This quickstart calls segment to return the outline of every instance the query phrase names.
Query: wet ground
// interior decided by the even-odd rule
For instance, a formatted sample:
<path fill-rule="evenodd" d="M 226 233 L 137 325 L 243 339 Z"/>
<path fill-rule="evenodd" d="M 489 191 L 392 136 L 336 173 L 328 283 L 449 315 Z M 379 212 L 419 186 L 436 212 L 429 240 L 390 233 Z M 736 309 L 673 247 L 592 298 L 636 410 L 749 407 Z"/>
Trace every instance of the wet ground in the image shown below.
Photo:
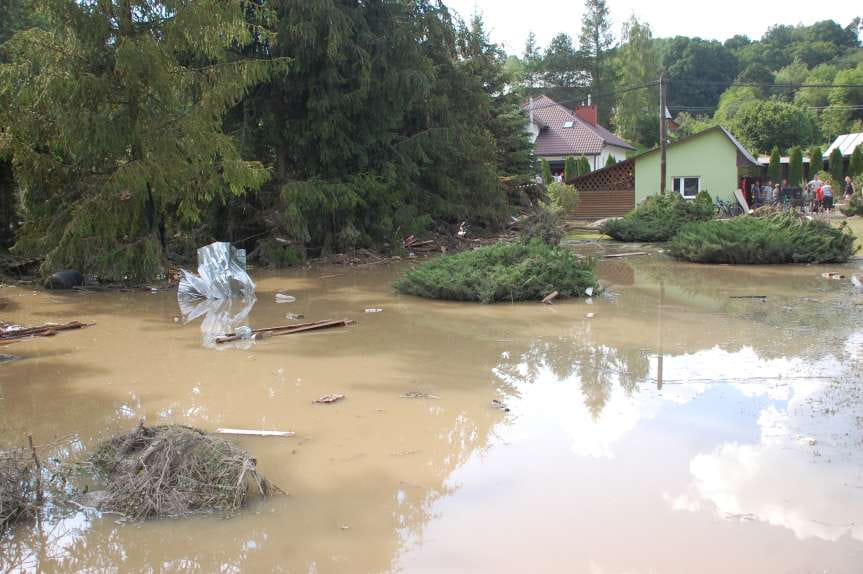
<path fill-rule="evenodd" d="M 80 513 L 44 522 L 0 542 L 0 571 L 240 572 L 353 573 L 377 572 L 802 573 L 859 573 L 863 557 L 863 301 L 848 281 L 823 280 L 822 271 L 848 271 L 848 267 L 710 267 L 673 263 L 658 254 L 603 262 L 599 274 L 609 287 L 603 296 L 551 306 L 532 304 L 486 306 L 426 301 L 394 294 L 389 287 L 399 267 L 256 275 L 259 290 L 255 304 L 180 310 L 174 293 L 44 293 L 13 287 L 1 288 L 2 318 L 25 324 L 71 320 L 96 321 L 96 327 L 3 348 L 21 359 L 0 364 L 0 442 L 21 444 L 31 432 L 38 444 L 56 444 L 56 457 L 80 450 L 139 421 L 184 423 L 210 430 L 225 427 L 295 431 L 296 438 L 244 438 L 238 441 L 256 455 L 261 471 L 289 495 L 257 503 L 239 515 L 125 524 L 112 517 Z M 227 323 L 260 327 L 290 323 L 289 312 L 309 319 L 356 319 L 353 327 L 219 347 L 211 339 Z M 312 403 L 323 393 L 345 393 L 346 399 L 327 406 Z M 297 297 L 296 303 L 276 304 L 274 294 L 283 290 Z M 493 398 L 510 410 L 492 407 Z"/>

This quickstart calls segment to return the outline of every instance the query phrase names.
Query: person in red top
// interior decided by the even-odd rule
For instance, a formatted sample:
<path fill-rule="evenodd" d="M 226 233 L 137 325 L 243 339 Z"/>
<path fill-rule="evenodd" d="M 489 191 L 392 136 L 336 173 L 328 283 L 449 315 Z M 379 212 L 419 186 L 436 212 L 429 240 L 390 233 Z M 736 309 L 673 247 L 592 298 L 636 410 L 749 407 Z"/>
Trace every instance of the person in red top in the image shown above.
<path fill-rule="evenodd" d="M 824 199 L 823 184 L 817 188 L 816 193 L 816 213 L 820 213 L 822 210 Z"/>

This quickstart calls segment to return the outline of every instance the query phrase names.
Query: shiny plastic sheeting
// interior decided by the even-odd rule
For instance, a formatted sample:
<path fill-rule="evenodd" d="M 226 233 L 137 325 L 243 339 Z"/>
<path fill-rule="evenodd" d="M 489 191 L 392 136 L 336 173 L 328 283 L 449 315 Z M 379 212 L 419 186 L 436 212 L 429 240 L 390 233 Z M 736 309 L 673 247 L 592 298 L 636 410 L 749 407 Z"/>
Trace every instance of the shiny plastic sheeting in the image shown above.
<path fill-rule="evenodd" d="M 229 299 L 235 297 L 252 298 L 256 286 L 246 271 L 246 251 L 236 249 L 228 242 L 215 242 L 203 247 L 199 248 L 197 252 L 198 264 L 198 276 L 182 269 L 183 276 L 180 281 L 178 291 L 178 299 L 190 298 Z"/>

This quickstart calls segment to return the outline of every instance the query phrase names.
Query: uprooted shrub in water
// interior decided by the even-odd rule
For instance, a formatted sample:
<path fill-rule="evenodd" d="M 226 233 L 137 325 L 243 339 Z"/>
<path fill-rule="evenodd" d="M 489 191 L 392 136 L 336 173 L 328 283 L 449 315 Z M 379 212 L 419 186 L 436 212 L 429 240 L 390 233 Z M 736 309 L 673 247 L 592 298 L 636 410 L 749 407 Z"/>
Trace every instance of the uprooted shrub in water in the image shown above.
<path fill-rule="evenodd" d="M 541 200 L 523 220 L 521 230 L 519 234 L 522 240 L 528 242 L 534 239 L 538 239 L 551 245 L 558 245 L 566 234 L 565 225 L 565 213 L 577 207 L 579 196 L 574 186 L 569 185 L 558 182 L 554 182 L 548 186 L 546 197 Z"/>
<path fill-rule="evenodd" d="M 499 301 L 539 300 L 554 291 L 558 291 L 561 297 L 573 297 L 583 295 L 588 288 L 595 288 L 596 280 L 593 261 L 579 257 L 566 249 L 535 240 L 528 242 L 501 243 L 435 259 L 408 271 L 393 286 L 402 293 L 434 299 L 473 301 L 488 303 Z"/>
<path fill-rule="evenodd" d="M 177 425 L 149 427 L 140 425 L 131 432 L 117 436 L 101 444 L 92 456 L 91 461 L 106 484 L 106 493 L 100 504 L 100 510 L 117 512 L 136 519 L 180 516 L 198 512 L 238 510 L 251 495 L 267 496 L 278 489 L 257 472 L 255 459 L 246 451 L 222 439 L 193 428 Z"/>
<path fill-rule="evenodd" d="M 669 253 L 675 258 L 701 263 L 762 264 L 795 263 L 844 263 L 857 250 L 854 246 L 855 236 L 843 225 L 838 229 L 822 221 L 806 219 L 789 212 L 758 217 L 746 216 L 724 221 L 718 220 L 692 223 L 684 226 L 668 245 Z"/>
<path fill-rule="evenodd" d="M 622 218 L 608 220 L 599 228 L 603 233 L 619 241 L 628 242 L 661 242 L 670 240 L 683 225 L 695 221 L 710 220 L 714 214 L 714 206 L 707 191 L 701 191 L 694 200 L 686 200 L 676 193 L 651 196 L 646 199 L 634 210 Z"/>
<path fill-rule="evenodd" d="M 35 474 L 28 463 L 24 462 L 25 457 L 20 450 L 0 450 L 0 532 L 17 520 L 30 514 L 33 508 L 36 491 L 35 486 Z"/>

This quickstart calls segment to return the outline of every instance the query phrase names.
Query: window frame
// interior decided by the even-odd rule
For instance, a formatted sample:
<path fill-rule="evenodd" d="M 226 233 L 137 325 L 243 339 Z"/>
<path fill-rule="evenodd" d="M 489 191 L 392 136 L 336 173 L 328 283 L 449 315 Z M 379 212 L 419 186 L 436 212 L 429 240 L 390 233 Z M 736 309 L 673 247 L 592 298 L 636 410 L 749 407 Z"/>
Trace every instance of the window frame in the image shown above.
<path fill-rule="evenodd" d="M 702 189 L 701 184 L 702 176 L 672 176 L 672 187 L 682 198 L 690 200 L 695 199 Z M 690 180 L 693 179 L 697 180 L 697 188 L 694 195 L 688 196 L 684 194 L 685 184 L 685 180 Z M 679 180 L 680 184 L 679 186 L 675 185 L 675 180 Z"/>

